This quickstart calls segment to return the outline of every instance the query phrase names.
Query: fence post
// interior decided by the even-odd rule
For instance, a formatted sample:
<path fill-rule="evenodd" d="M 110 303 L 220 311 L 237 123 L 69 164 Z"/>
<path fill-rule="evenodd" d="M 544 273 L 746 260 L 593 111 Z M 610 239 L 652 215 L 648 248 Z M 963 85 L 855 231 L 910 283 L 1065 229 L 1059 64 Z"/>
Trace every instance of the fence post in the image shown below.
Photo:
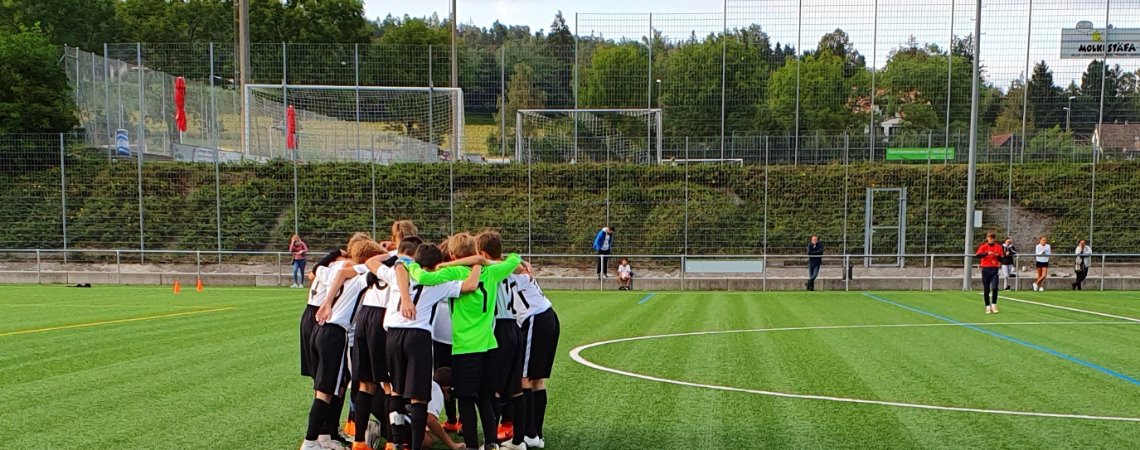
<path fill-rule="evenodd" d="M 768 256 L 765 252 L 762 259 L 762 291 L 767 291 L 767 276 L 769 267 L 768 260 Z"/>
<path fill-rule="evenodd" d="M 120 249 L 115 251 L 116 263 L 117 282 L 120 286 L 122 284 L 121 275 L 121 253 Z"/>
<path fill-rule="evenodd" d="M 38 248 L 36 251 L 36 266 L 37 280 L 37 284 L 42 284 L 42 277 L 41 270 L 42 272 L 41 263 L 42 265 L 41 258 L 41 253 Z"/>
<path fill-rule="evenodd" d="M 933 255 L 929 255 L 929 290 L 933 292 L 934 288 L 933 284 L 934 282 L 934 259 L 935 259 Z"/>
<path fill-rule="evenodd" d="M 843 267 L 845 284 L 844 288 L 845 292 L 850 290 L 851 273 L 850 256 L 846 254 L 844 256 L 844 267 Z"/>
<path fill-rule="evenodd" d="M 1101 257 L 1100 283 L 1100 290 L 1103 291 L 1105 287 L 1105 268 L 1106 264 L 1105 263 L 1106 255 L 1102 254 Z"/>
<path fill-rule="evenodd" d="M 65 175 L 66 171 L 65 154 L 65 147 L 64 134 L 60 132 L 59 139 L 60 169 L 61 195 L 61 209 L 62 231 L 63 262 L 67 264 L 67 217 L 66 194 L 66 180 Z"/>
<path fill-rule="evenodd" d="M 201 278 L 201 257 L 200 250 L 196 252 L 196 276 L 199 281 Z"/>
<path fill-rule="evenodd" d="M 685 273 L 686 275 L 687 256 L 683 255 L 681 258 L 681 269 L 680 273 L 681 281 L 681 291 L 686 291 L 686 278 Z"/>
<path fill-rule="evenodd" d="M 146 141 L 145 118 L 146 118 L 145 101 L 145 74 L 141 54 L 141 43 L 136 43 L 136 61 L 138 66 L 139 84 L 138 92 L 139 94 L 139 122 L 138 126 L 139 132 L 136 155 L 137 163 L 138 205 L 139 214 L 140 250 L 140 263 L 145 263 L 145 230 L 144 225 L 143 184 L 142 172 Z"/>
<path fill-rule="evenodd" d="M 276 253 L 277 259 L 277 263 L 276 265 L 278 269 L 278 287 L 282 286 L 283 280 L 283 274 L 281 270 L 282 269 L 281 262 L 281 255 L 280 253 Z"/>
<path fill-rule="evenodd" d="M 220 156 L 217 150 L 220 146 L 220 131 L 217 127 L 219 119 L 216 100 L 215 85 L 215 71 L 214 42 L 209 43 L 210 63 L 210 110 L 208 128 L 214 151 L 215 187 L 215 203 L 216 233 L 217 237 L 216 248 L 218 252 L 217 259 L 219 266 L 222 264 L 222 238 L 220 194 Z"/>

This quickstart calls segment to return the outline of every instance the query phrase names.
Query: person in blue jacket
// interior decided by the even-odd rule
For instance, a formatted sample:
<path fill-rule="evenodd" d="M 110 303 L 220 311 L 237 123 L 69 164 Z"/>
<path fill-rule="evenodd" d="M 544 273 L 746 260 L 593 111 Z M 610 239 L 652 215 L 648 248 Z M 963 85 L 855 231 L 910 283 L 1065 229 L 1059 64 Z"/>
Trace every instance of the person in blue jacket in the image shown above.
<path fill-rule="evenodd" d="M 608 260 L 607 256 L 611 254 L 612 248 L 612 237 L 614 230 L 611 226 L 606 226 L 601 229 L 596 236 L 593 244 L 593 248 L 599 256 L 597 264 L 597 273 L 599 277 L 608 277 Z"/>

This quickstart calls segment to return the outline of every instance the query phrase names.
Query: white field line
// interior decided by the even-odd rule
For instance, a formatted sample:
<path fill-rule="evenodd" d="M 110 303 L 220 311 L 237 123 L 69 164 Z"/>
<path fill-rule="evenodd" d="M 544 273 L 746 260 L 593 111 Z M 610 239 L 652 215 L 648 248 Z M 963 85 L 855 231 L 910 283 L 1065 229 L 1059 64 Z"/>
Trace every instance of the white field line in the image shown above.
<path fill-rule="evenodd" d="M 592 362 L 580 355 L 582 351 L 592 348 L 617 343 L 672 337 L 676 337 L 759 332 L 848 329 L 963 326 L 963 324 L 941 323 L 930 324 L 892 324 L 801 327 L 693 332 L 643 336 L 615 339 L 586 344 L 570 350 L 570 356 L 574 361 L 591 368 L 605 372 L 656 382 L 685 386 L 786 398 L 803 399 L 933 410 L 1019 416 L 1129 422 L 1140 422 L 1140 417 L 1126 417 L 1020 411 L 932 405 L 818 395 L 787 393 L 681 381 L 630 372 L 603 366 Z M 1100 322 L 1029 322 L 975 323 L 967 325 L 1129 325 L 1133 323 L 1098 321 Z"/>
<path fill-rule="evenodd" d="M 1059 309 L 1106 317 L 1140 323 L 1140 319 L 1135 318 L 1087 310 L 1064 306 L 1038 302 L 1020 299 L 1004 296 L 999 297 L 1005 299 L 1012 301 Z"/>

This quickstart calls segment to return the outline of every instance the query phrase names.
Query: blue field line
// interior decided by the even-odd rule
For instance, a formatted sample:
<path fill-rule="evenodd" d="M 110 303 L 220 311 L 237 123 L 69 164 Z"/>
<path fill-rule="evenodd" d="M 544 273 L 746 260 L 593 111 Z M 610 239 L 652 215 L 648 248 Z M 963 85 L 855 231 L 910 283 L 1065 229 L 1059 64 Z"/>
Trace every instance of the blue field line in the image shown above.
<path fill-rule="evenodd" d="M 649 294 L 642 298 L 638 303 L 639 304 L 643 304 L 647 302 L 653 297 L 657 294 L 655 293 L 649 293 Z"/>
<path fill-rule="evenodd" d="M 883 298 L 864 291 L 864 295 L 875 300 L 902 308 L 967 328 L 1001 339 L 1044 352 L 1063 359 L 1101 372 L 1136 385 L 1140 385 L 1140 380 L 1093 363 L 1035 344 L 974 325 L 965 323 L 931 312 Z"/>

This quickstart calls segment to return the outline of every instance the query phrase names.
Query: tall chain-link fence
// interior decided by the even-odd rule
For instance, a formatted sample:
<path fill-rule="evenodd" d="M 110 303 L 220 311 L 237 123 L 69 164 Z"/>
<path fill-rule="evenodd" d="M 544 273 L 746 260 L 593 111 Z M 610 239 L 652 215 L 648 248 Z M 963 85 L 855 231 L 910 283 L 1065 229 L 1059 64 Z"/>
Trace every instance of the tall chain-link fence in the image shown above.
<path fill-rule="evenodd" d="M 278 250 L 295 231 L 317 248 L 338 246 L 355 230 L 382 235 L 394 218 L 413 218 L 430 240 L 457 230 L 500 229 L 511 247 L 533 253 L 591 254 L 594 234 L 604 225 L 616 228 L 616 252 L 655 255 L 798 254 L 813 233 L 841 254 L 959 253 L 963 246 L 972 67 L 980 61 L 983 78 L 977 151 L 977 198 L 982 228 L 1013 237 L 1027 251 L 1043 235 L 1061 250 L 1089 237 L 1097 252 L 1140 252 L 1140 162 L 1140 53 L 1127 51 L 1140 25 L 1140 2 L 999 0 L 984 4 L 980 55 L 973 54 L 973 2 L 939 0 L 917 4 L 895 0 L 822 1 L 728 0 L 722 10 L 703 14 L 576 14 L 571 33 L 527 36 L 483 42 L 465 35 L 458 54 L 460 95 L 450 91 L 448 46 L 259 44 L 251 46 L 251 87 L 238 84 L 232 44 L 107 44 L 101 54 L 68 49 L 64 66 L 73 81 L 83 132 L 75 135 L 4 136 L 0 175 L 5 182 L 0 248 Z M 174 121 L 175 78 L 184 77 L 188 130 L 179 132 Z M 296 148 L 289 148 L 286 129 L 288 106 L 297 110 Z M 1061 44 L 1064 33 L 1085 33 L 1089 43 L 1083 50 Z"/>

